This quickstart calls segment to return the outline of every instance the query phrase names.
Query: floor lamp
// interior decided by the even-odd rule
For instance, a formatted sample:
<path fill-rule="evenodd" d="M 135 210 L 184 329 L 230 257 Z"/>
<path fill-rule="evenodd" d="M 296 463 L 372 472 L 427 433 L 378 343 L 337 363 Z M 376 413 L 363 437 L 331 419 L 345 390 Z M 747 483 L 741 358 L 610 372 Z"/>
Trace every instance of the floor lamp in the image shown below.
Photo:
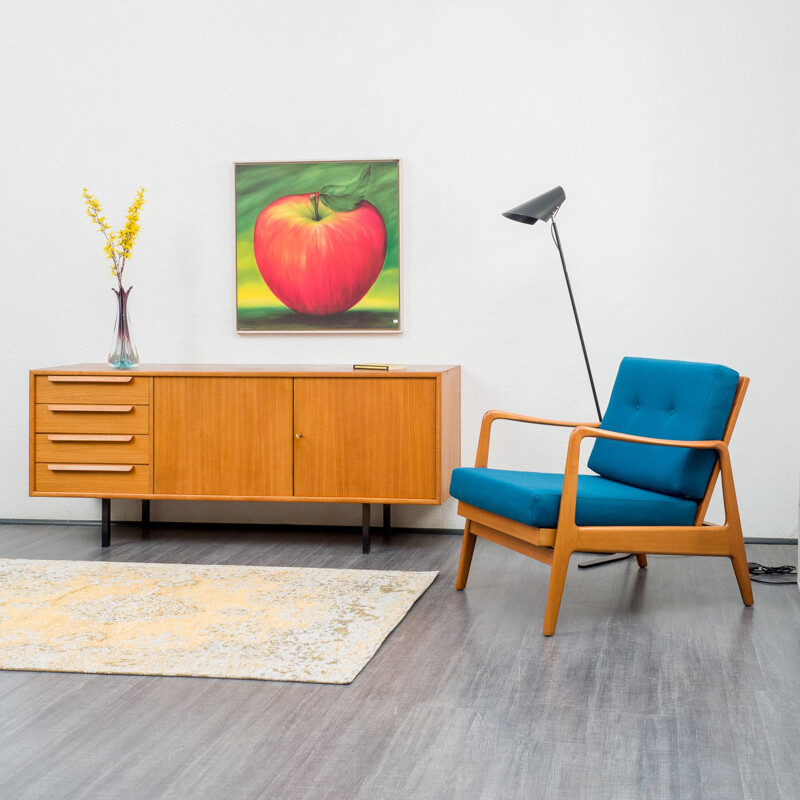
<path fill-rule="evenodd" d="M 539 221 L 545 222 L 550 221 L 552 237 L 560 256 L 563 271 L 576 324 L 598 418 L 602 423 L 602 416 L 578 314 L 573 294 L 556 222 L 555 217 L 566 197 L 563 188 L 558 186 L 502 214 L 509 219 L 531 225 Z M 619 555 L 613 554 L 581 563 L 579 567 L 588 567 L 630 558 L 631 554 Z"/>
<path fill-rule="evenodd" d="M 583 335 L 557 227 L 555 217 L 565 199 L 565 191 L 559 186 L 508 211 L 502 215 L 515 221 L 531 225 L 538 221 L 551 222 L 553 238 L 559 253 L 571 304 L 578 331 L 579 337 L 599 421 L 603 421 Z"/>

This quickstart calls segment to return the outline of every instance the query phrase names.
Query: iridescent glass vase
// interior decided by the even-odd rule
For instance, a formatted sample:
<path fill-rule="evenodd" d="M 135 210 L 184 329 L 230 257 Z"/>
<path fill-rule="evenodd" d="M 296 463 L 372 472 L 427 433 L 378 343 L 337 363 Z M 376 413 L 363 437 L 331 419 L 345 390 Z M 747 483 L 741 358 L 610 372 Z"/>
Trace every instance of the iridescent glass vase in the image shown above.
<path fill-rule="evenodd" d="M 108 362 L 112 367 L 121 369 L 136 367 L 139 363 L 138 354 L 130 332 L 130 319 L 128 309 L 128 300 L 132 286 L 126 290 L 120 287 L 120 290 L 112 289 L 116 296 L 117 304 L 117 314 L 111 348 L 109 355 Z"/>

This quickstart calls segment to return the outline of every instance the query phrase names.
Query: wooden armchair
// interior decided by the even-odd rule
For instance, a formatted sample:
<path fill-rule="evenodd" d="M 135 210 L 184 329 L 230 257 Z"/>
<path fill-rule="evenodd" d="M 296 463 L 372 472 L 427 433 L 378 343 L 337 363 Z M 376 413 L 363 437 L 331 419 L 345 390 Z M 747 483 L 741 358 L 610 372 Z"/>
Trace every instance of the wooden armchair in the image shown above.
<path fill-rule="evenodd" d="M 625 358 L 621 365 L 602 425 L 541 419 L 499 411 L 488 411 L 482 421 L 475 467 L 453 470 L 450 492 L 459 500 L 458 513 L 466 519 L 456 589 L 465 589 L 477 537 L 487 539 L 550 565 L 551 572 L 543 630 L 545 637 L 554 634 L 569 562 L 573 551 L 635 553 L 639 567 L 647 567 L 646 553 L 730 557 L 744 605 L 752 606 L 753 599 L 728 449 L 728 445 L 750 380 L 723 366 L 698 363 Z M 491 426 L 496 419 L 571 427 L 564 475 L 488 469 Z M 719 526 L 703 521 L 719 474 L 722 480 L 725 522 Z M 580 447 L 585 438 L 597 439 L 587 466 L 597 475 L 578 475 Z"/>

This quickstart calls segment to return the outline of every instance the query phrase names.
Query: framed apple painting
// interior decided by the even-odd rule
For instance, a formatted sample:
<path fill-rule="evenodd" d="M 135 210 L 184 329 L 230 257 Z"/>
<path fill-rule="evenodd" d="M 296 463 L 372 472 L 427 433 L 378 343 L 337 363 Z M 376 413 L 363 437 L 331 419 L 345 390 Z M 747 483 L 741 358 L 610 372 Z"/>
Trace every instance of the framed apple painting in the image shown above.
<path fill-rule="evenodd" d="M 343 161 L 245 163 L 235 165 L 237 324 L 238 332 L 397 332 L 401 331 L 399 257 L 399 160 Z"/>

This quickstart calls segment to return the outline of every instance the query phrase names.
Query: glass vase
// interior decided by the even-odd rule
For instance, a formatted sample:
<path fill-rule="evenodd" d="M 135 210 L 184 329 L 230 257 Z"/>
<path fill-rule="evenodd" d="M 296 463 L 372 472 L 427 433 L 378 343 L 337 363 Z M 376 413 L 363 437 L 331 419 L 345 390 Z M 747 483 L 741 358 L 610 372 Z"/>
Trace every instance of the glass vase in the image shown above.
<path fill-rule="evenodd" d="M 117 314 L 111 348 L 107 362 L 113 367 L 122 369 L 136 367 L 139 363 L 138 353 L 130 333 L 130 318 L 128 310 L 128 300 L 132 286 L 125 290 L 120 286 L 120 290 L 112 289 L 116 296 L 117 304 Z"/>

